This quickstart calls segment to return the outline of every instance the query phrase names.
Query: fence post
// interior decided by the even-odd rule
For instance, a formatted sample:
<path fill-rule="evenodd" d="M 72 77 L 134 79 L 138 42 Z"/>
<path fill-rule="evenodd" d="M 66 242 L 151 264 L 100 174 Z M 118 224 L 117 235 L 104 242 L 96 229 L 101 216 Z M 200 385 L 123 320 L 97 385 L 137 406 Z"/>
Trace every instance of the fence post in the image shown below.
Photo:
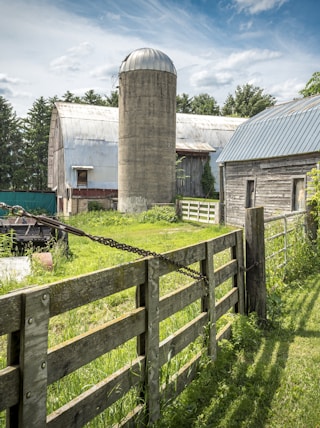
<path fill-rule="evenodd" d="M 243 236 L 243 232 L 244 231 L 240 230 L 236 232 L 236 245 L 231 248 L 232 258 L 237 260 L 238 265 L 236 274 L 233 278 L 233 287 L 237 287 L 238 289 L 239 300 L 235 308 L 236 313 L 245 314 L 245 296 L 244 275 L 243 271 L 244 261 L 244 253 Z"/>
<path fill-rule="evenodd" d="M 216 320 L 215 297 L 215 279 L 214 275 L 213 244 L 212 242 L 206 242 L 206 259 L 201 262 L 201 271 L 206 277 L 208 281 L 207 288 L 207 295 L 203 297 L 201 303 L 202 307 L 202 311 L 208 313 L 209 324 L 208 331 L 208 354 L 210 358 L 215 359 L 217 354 L 216 337 Z"/>
<path fill-rule="evenodd" d="M 151 258 L 146 260 L 147 266 L 147 277 L 145 283 L 137 287 L 137 293 L 136 298 L 137 302 L 137 306 L 145 306 L 146 314 L 146 318 L 145 333 L 138 338 L 137 351 L 139 355 L 145 355 L 146 359 L 146 374 L 144 387 L 140 397 L 145 401 L 146 409 L 146 418 L 145 422 L 148 426 L 151 425 L 160 418 L 160 385 L 159 374 L 160 370 L 159 363 L 159 258 Z"/>
<path fill-rule="evenodd" d="M 20 365 L 20 395 L 19 402 L 16 409 L 12 409 L 8 413 L 7 427 L 41 427 L 46 426 L 47 371 L 48 328 L 50 313 L 49 303 L 50 297 L 48 287 L 43 287 L 40 289 L 30 289 L 21 294 L 22 299 L 21 330 L 11 335 L 9 343 L 8 354 L 9 363 L 15 363 Z"/>
<path fill-rule="evenodd" d="M 246 257 L 246 280 L 247 302 L 247 313 L 256 312 L 260 321 L 265 321 L 266 317 L 266 290 L 265 267 L 265 255 L 264 232 L 264 211 L 263 207 L 246 209 L 245 222 Z"/>

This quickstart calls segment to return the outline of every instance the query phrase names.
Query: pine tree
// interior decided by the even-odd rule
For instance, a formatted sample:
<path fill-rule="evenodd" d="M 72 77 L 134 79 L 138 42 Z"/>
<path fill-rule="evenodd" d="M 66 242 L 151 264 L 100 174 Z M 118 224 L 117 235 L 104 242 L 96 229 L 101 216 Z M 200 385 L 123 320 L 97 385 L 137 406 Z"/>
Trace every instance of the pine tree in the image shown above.
<path fill-rule="evenodd" d="M 48 152 L 48 146 L 50 125 L 53 103 L 43 97 L 41 97 L 34 102 L 32 107 L 27 114 L 27 117 L 24 121 L 25 156 L 26 157 L 25 168 L 27 176 L 27 182 L 29 190 L 47 190 L 47 174 Z"/>
<path fill-rule="evenodd" d="M 23 176 L 20 176 L 22 159 L 23 159 L 23 152 L 21 128 L 21 120 L 16 117 L 16 113 L 14 112 L 12 107 L 7 100 L 0 95 L 0 150 L 1 154 L 0 161 L 0 187 L 2 190 L 17 189 L 23 184 Z"/>

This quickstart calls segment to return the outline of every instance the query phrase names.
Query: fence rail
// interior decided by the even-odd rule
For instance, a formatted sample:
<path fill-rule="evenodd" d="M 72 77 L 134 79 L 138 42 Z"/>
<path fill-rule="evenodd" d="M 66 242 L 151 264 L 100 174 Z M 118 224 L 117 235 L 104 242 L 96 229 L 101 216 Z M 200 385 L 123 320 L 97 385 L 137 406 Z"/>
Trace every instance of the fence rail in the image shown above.
<path fill-rule="evenodd" d="M 294 246 L 290 242 L 290 234 L 297 231 L 297 225 L 289 228 L 289 225 L 294 223 L 298 219 L 302 217 L 305 219 L 307 211 L 298 211 L 290 213 L 275 216 L 264 219 L 265 225 L 271 225 L 270 228 L 272 235 L 268 235 L 268 230 L 265 234 L 266 248 L 270 250 L 266 256 L 266 262 L 272 259 L 276 259 L 280 256 L 280 262 L 275 268 L 282 268 L 287 265 L 290 258 L 289 251 Z M 305 222 L 304 221 L 299 225 L 305 232 Z"/>
<path fill-rule="evenodd" d="M 180 200 L 179 203 L 180 212 L 183 220 L 198 221 L 196 222 L 211 223 L 215 224 L 219 223 L 219 202 L 211 202 L 192 200 Z"/>
<path fill-rule="evenodd" d="M 244 313 L 243 246 L 243 231 L 239 230 L 208 241 L 166 253 L 169 258 L 185 265 L 199 264 L 201 271 L 209 281 L 189 279 L 190 283 L 161 297 L 160 290 L 160 278 L 178 269 L 174 265 L 163 262 L 156 258 L 148 258 L 48 285 L 23 289 L 0 297 L 0 335 L 8 335 L 7 348 L 7 366 L 0 371 L 0 411 L 7 410 L 6 421 L 7 427 L 62 427 L 83 426 L 127 394 L 133 388 L 137 388 L 137 402 L 119 426 L 136 426 L 137 419 L 143 417 L 144 423 L 151 424 L 160 418 L 160 398 L 175 398 L 195 377 L 199 361 L 204 351 L 198 352 L 164 384 L 160 384 L 160 370 L 165 364 L 206 332 L 207 354 L 214 359 L 217 351 L 217 342 L 230 334 L 232 324 L 228 323 L 216 332 L 216 321 L 229 311 L 233 310 Z M 75 337 L 48 349 L 48 340 L 50 332 L 49 320 L 56 316 L 84 306 L 103 298 L 117 294 L 132 287 L 136 289 L 136 307 L 131 311 Z M 46 407 L 48 386 L 71 374 L 80 368 L 115 349 L 130 340 L 136 340 L 137 357 L 48 415 Z M 200 304 L 198 314 L 168 337 L 160 340 L 160 323 L 198 300 Z M 229 260 L 217 270 L 214 266 L 216 254 L 228 250 Z M 216 300 L 215 289 L 227 280 L 232 283 L 221 300 Z"/>

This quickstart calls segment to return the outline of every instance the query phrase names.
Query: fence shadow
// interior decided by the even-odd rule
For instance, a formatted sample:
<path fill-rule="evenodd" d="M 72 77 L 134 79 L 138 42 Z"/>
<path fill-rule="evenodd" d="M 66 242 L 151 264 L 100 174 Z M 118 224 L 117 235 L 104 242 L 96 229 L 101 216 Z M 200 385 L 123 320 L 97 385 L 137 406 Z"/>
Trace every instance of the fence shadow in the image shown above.
<path fill-rule="evenodd" d="M 319 332 L 306 330 L 306 325 L 320 293 L 320 288 L 316 286 L 320 278 L 316 278 L 312 287 L 309 292 L 299 296 L 295 306 L 299 308 L 299 314 L 293 310 L 286 320 L 286 325 L 279 324 L 276 328 L 264 331 L 261 338 L 252 349 L 235 353 L 230 344 L 224 343 L 215 363 L 211 363 L 202 369 L 199 378 L 188 387 L 178 405 L 173 404 L 164 425 L 160 424 L 159 426 L 174 427 L 182 426 L 191 427 L 234 427 L 245 426 L 249 428 L 263 428 L 266 424 L 273 397 L 280 385 L 288 357 L 290 345 L 296 336 L 319 337 Z"/>

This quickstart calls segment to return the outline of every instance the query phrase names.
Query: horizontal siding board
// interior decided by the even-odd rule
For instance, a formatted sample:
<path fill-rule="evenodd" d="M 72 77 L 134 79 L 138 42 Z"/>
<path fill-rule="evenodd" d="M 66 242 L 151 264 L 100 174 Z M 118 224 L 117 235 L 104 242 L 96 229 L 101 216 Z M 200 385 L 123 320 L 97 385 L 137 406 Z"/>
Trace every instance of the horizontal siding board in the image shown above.
<path fill-rule="evenodd" d="M 268 216 L 281 212 L 291 212 L 292 204 L 292 181 L 294 177 L 305 177 L 308 172 L 315 166 L 320 159 L 320 153 L 312 153 L 295 156 L 258 160 L 252 160 L 237 162 L 229 162 L 225 164 L 225 220 L 227 224 L 231 224 L 243 226 L 245 214 L 246 192 L 247 192 L 246 185 L 247 180 L 254 179 L 256 184 L 255 191 L 255 206 L 263 206 Z"/>

